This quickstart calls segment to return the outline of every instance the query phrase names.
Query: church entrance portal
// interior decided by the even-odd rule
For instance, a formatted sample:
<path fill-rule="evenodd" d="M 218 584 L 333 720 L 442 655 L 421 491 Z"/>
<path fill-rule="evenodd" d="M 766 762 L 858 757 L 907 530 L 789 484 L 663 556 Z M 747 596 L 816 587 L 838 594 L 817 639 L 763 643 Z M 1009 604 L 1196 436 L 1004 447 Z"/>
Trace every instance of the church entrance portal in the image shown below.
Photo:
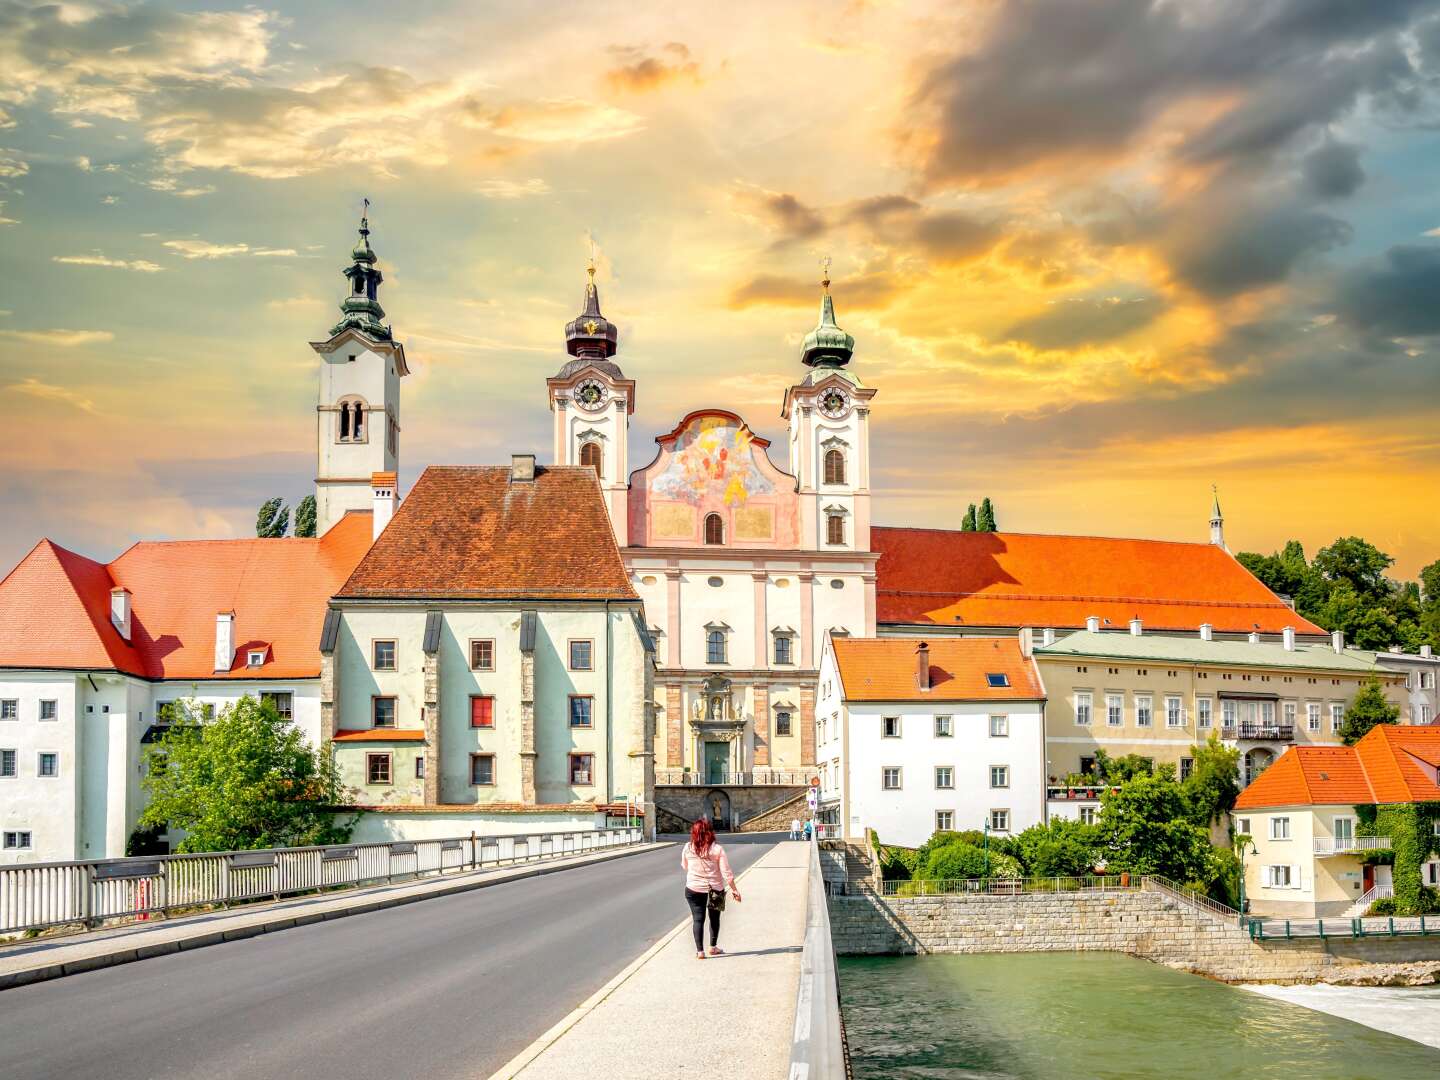
<path fill-rule="evenodd" d="M 722 784 L 726 782 L 727 774 L 729 769 L 730 747 L 728 742 L 706 741 L 704 745 L 704 760 L 706 784 Z"/>

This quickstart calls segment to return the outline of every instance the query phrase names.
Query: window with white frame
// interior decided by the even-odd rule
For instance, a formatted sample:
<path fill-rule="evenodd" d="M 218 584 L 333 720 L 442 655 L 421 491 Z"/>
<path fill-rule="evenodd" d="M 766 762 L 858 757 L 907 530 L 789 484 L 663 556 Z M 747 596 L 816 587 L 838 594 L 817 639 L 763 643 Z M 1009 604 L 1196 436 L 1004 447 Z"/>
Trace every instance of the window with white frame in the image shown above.
<path fill-rule="evenodd" d="M 50 751 L 40 751 L 37 755 L 37 778 L 59 778 L 59 753 Z"/>
<path fill-rule="evenodd" d="M 1095 807 L 1091 806 L 1079 807 L 1079 819 L 1082 824 L 1088 825 L 1092 825 L 1096 823 L 1097 815 L 1097 811 Z"/>
<path fill-rule="evenodd" d="M 1178 778 L 1182 781 L 1187 780 L 1193 772 L 1194 762 L 1193 758 L 1188 756 L 1183 756 L 1179 759 Z"/>
<path fill-rule="evenodd" d="M 882 790 L 901 790 L 901 785 L 902 771 L 900 767 L 882 767 Z"/>
<path fill-rule="evenodd" d="M 1251 819 L 1247 817 L 1235 818 L 1235 830 L 1237 835 L 1251 835 Z"/>
<path fill-rule="evenodd" d="M 1435 689 L 1436 684 L 1435 680 L 1436 678 L 1434 671 L 1425 671 L 1420 673 L 1420 689 L 1425 690 L 1431 690 Z"/>
<path fill-rule="evenodd" d="M 3 847 L 10 850 L 21 849 L 29 849 L 32 845 L 32 833 L 28 831 L 5 831 L 3 835 Z"/>
<path fill-rule="evenodd" d="M 51 699 L 44 699 L 39 702 L 39 721 L 55 721 L 58 717 L 58 701 Z"/>
<path fill-rule="evenodd" d="M 1152 727 L 1153 717 L 1153 700 L 1150 694 L 1136 694 L 1135 699 L 1136 722 L 1137 726 Z"/>
<path fill-rule="evenodd" d="M 936 789 L 949 790 L 954 788 L 954 778 L 953 767 L 949 766 L 935 766 L 935 785 Z"/>
<path fill-rule="evenodd" d="M 1263 725 L 1267 727 L 1273 726 L 1275 721 L 1275 702 L 1271 701 L 1261 701 L 1260 706 L 1261 720 Z"/>
<path fill-rule="evenodd" d="M 1267 888 L 1290 888 L 1298 886 L 1292 884 L 1292 866 L 1284 864 L 1277 864 L 1264 866 L 1264 883 Z"/>
<path fill-rule="evenodd" d="M 1167 727 L 1174 728 L 1182 727 L 1184 721 L 1182 705 L 1182 699 L 1178 696 L 1165 696 L 1165 710 Z"/>
<path fill-rule="evenodd" d="M 937 810 L 935 814 L 935 831 L 949 831 L 953 830 L 954 824 L 954 812 L 951 810 Z"/>
<path fill-rule="evenodd" d="M 1287 840 L 1291 837 L 1290 826 L 1290 820 L 1288 816 L 1278 816 L 1269 818 L 1270 840 Z"/>
<path fill-rule="evenodd" d="M 1091 692 L 1085 691 L 1077 691 L 1074 696 L 1074 704 L 1075 724 L 1087 727 L 1091 723 L 1093 704 L 1093 698 Z"/>
<path fill-rule="evenodd" d="M 18 720 L 18 699 L 0 699 L 0 721 L 13 720 Z"/>
<path fill-rule="evenodd" d="M 1282 706 L 1282 715 L 1284 724 L 1293 728 L 1297 722 L 1297 717 L 1298 703 L 1293 701 L 1285 701 Z"/>
<path fill-rule="evenodd" d="M 1008 722 L 1008 715 L 1002 714 L 992 714 L 989 718 L 989 733 L 992 738 L 1004 737 L 1008 737 L 1009 733 Z"/>
<path fill-rule="evenodd" d="M 1121 726 L 1123 722 L 1124 699 L 1122 694 L 1114 693 L 1106 695 L 1106 713 L 1107 725 L 1112 727 Z"/>
<path fill-rule="evenodd" d="M 1338 732 L 1343 721 L 1344 715 L 1344 707 L 1343 703 L 1335 702 L 1330 703 L 1330 710 L 1331 732 Z"/>
<path fill-rule="evenodd" d="M 1342 843 L 1347 844 L 1354 840 L 1356 819 L 1352 816 L 1338 815 L 1333 818 L 1332 827 L 1334 839 L 1338 845 Z"/>
<path fill-rule="evenodd" d="M 990 830 L 993 832 L 1008 832 L 1010 827 L 1010 813 L 1008 809 L 992 809 L 990 812 Z"/>
<path fill-rule="evenodd" d="M 1419 721 L 1421 725 L 1427 725 L 1431 723 L 1433 718 L 1432 706 L 1422 703 L 1419 707 Z"/>
<path fill-rule="evenodd" d="M 706 638 L 707 648 L 707 664 L 727 664 L 727 638 L 724 630 L 719 628 L 708 629 Z"/>
<path fill-rule="evenodd" d="M 1321 703 L 1313 702 L 1306 703 L 1307 725 L 1307 730 L 1318 733 L 1321 729 Z"/>
<path fill-rule="evenodd" d="M 953 725 L 953 718 L 948 715 L 936 715 L 934 718 L 934 736 L 938 738 L 946 738 L 953 737 L 954 732 Z"/>
<path fill-rule="evenodd" d="M 1221 701 L 1222 719 L 1222 728 L 1235 728 L 1237 720 L 1237 702 L 1227 699 Z"/>
<path fill-rule="evenodd" d="M 888 716 L 882 718 L 882 737 L 889 738 L 901 738 L 901 718 L 897 716 Z"/>
<path fill-rule="evenodd" d="M 1197 697 L 1196 701 L 1197 721 L 1197 727 L 1207 729 L 1212 726 L 1213 712 L 1213 700 L 1208 697 Z"/>
<path fill-rule="evenodd" d="M 989 772 L 990 782 L 990 788 L 1007 788 L 1009 785 L 1009 771 L 1008 766 L 1002 765 L 992 765 Z"/>
<path fill-rule="evenodd" d="M 13 749 L 0 749 L 0 779 L 18 778 L 17 750 Z"/>

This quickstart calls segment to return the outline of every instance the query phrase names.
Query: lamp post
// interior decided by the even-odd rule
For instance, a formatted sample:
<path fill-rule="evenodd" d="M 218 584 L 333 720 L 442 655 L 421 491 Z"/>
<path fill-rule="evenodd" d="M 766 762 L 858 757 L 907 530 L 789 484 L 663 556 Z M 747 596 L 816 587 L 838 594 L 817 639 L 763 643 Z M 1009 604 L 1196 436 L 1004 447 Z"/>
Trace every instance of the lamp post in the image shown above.
<path fill-rule="evenodd" d="M 990 821 L 987 815 L 983 828 L 983 841 L 982 848 L 984 856 L 984 878 L 988 881 L 989 873 L 988 838 L 990 827 Z"/>
<path fill-rule="evenodd" d="M 1238 841 L 1237 848 L 1240 867 L 1239 884 L 1239 907 L 1242 920 L 1246 913 L 1245 882 L 1245 871 L 1244 862 L 1247 846 L 1251 853 L 1258 853 L 1258 849 L 1254 843 L 1253 839 L 1247 835 L 1242 834 Z"/>

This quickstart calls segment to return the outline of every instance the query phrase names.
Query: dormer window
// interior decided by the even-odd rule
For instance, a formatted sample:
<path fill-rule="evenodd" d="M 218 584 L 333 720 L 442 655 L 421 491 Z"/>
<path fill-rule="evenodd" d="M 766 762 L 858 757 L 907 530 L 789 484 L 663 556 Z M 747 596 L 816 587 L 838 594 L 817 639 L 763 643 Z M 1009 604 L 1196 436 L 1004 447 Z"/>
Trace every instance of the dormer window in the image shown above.
<path fill-rule="evenodd" d="M 247 650 L 247 667 L 252 668 L 257 668 L 263 666 L 267 659 L 267 648 L 254 648 Z"/>
<path fill-rule="evenodd" d="M 718 513 L 711 513 L 706 515 L 704 523 L 704 544 L 709 545 L 723 545 L 725 541 L 723 520 Z"/>

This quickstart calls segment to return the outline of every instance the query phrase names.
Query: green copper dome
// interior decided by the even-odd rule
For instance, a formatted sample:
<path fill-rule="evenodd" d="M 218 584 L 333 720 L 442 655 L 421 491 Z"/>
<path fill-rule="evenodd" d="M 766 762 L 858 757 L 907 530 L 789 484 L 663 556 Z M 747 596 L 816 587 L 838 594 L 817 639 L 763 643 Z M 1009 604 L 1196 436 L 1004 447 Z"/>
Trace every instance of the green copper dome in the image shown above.
<path fill-rule="evenodd" d="M 341 271 L 350 282 L 351 292 L 340 304 L 342 319 L 331 329 L 331 337 L 352 328 L 374 339 L 384 341 L 392 339 L 391 328 L 384 323 L 385 313 L 378 300 L 378 290 L 384 275 L 376 268 L 377 256 L 369 244 L 368 204 L 366 200 L 367 213 L 362 216 L 359 229 L 360 238 L 352 251 L 352 265 Z"/>
<path fill-rule="evenodd" d="M 833 301 L 829 291 L 830 280 L 827 274 L 822 282 L 823 292 L 819 323 L 805 338 L 802 345 L 802 363 L 812 367 L 840 368 L 848 364 L 853 354 L 855 339 L 836 324 Z"/>

